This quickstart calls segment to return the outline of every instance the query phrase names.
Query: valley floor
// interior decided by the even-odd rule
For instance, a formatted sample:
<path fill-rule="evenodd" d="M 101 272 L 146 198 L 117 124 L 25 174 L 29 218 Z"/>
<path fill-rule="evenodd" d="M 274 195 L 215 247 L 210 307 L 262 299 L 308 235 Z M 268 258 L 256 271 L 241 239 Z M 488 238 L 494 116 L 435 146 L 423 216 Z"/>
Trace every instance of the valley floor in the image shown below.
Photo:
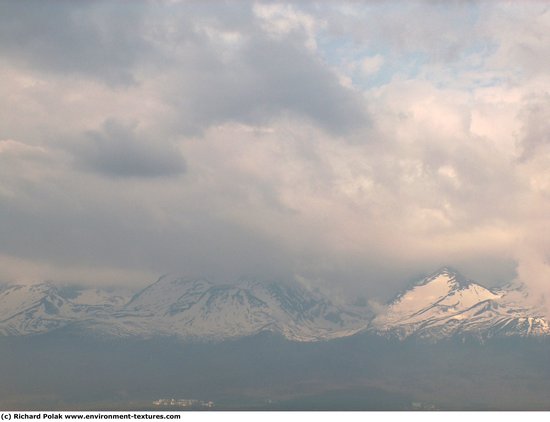
<path fill-rule="evenodd" d="M 0 338 L 0 410 L 50 409 L 55 410 L 160 410 L 153 402 L 162 398 L 191 399 L 213 403 L 211 410 L 549 410 L 550 380 L 550 342 L 521 339 L 494 340 L 486 343 L 449 341 L 432 344 L 411 340 L 403 342 L 365 335 L 323 342 L 309 343 L 290 342 L 281 337 L 267 334 L 220 343 L 184 344 L 174 339 L 161 338 L 149 340 L 99 340 L 59 333 L 45 336 Z"/>

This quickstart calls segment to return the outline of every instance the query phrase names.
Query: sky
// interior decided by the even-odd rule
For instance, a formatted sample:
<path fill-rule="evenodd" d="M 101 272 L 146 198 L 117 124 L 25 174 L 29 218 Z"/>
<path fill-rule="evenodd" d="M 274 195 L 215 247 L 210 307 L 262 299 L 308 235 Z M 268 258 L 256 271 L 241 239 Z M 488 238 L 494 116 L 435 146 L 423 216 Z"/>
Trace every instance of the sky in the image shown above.
<path fill-rule="evenodd" d="M 409 280 L 447 264 L 488 286 L 519 279 L 543 296 L 550 288 L 550 4 L 543 1 L 508 2 L 436 1 L 293 2 L 249 1 L 13 1 L 0 2 L 0 281 L 11 283 L 53 282 L 92 285 L 146 285 L 166 273 L 225 282 L 248 276 L 266 280 L 289 279 L 343 293 L 384 298 Z"/>

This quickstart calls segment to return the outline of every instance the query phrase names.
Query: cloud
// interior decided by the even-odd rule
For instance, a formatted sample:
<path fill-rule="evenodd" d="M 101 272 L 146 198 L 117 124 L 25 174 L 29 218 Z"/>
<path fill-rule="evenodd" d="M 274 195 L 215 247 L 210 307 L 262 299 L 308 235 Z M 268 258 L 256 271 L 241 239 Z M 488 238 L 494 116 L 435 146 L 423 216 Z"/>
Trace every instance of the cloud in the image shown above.
<path fill-rule="evenodd" d="M 364 101 L 359 92 L 342 86 L 329 66 L 312 50 L 310 41 L 314 25 L 299 26 L 303 15 L 297 15 L 287 24 L 280 23 L 278 15 L 262 13 L 259 17 L 250 16 L 250 21 L 245 22 L 240 31 L 228 32 L 233 29 L 226 26 L 217 14 L 205 23 L 196 26 L 193 39 L 184 45 L 177 57 L 176 68 L 162 82 L 163 87 L 170 86 L 164 97 L 178 111 L 177 115 L 183 134 L 197 134 L 211 126 L 228 122 L 238 122 L 250 125 L 268 125 L 275 119 L 291 116 L 309 120 L 335 134 L 346 134 L 370 124 Z M 228 41 L 218 34 L 234 34 Z M 278 28 L 275 37 L 273 25 Z M 266 9 L 255 7 L 254 11 Z"/>
<path fill-rule="evenodd" d="M 319 24 L 312 17 L 293 8 L 244 3 L 237 5 L 211 8 L 198 2 L 190 2 L 154 5 L 148 2 L 114 4 L 110 2 L 78 3 L 61 1 L 26 4 L 7 2 L 0 11 L 0 52 L 13 63 L 32 71 L 99 81 L 118 89 L 154 84 L 166 103 L 173 109 L 176 124 L 186 135 L 199 133 L 211 125 L 232 121 L 250 124 L 266 124 L 276 116 L 295 115 L 310 119 L 335 133 L 345 133 L 368 123 L 368 117 L 359 93 L 341 86 L 336 77 L 312 49 Z M 53 19 L 42 19 L 46 12 Z"/>
<path fill-rule="evenodd" d="M 548 153 L 548 145 L 550 145 L 550 95 L 547 93 L 533 96 L 527 100 L 527 103 L 521 113 L 523 120 L 523 125 L 519 141 L 522 151 L 520 158 L 522 160 L 527 160 L 538 154 Z"/>
<path fill-rule="evenodd" d="M 361 63 L 361 70 L 365 76 L 369 76 L 377 73 L 380 69 L 384 63 L 384 59 L 381 55 L 377 54 L 377 55 L 363 59 Z"/>
<path fill-rule="evenodd" d="M 175 146 L 159 140 L 154 140 L 138 135 L 136 127 L 124 125 L 115 120 L 107 119 L 100 131 L 89 131 L 85 133 L 82 140 L 78 140 L 70 147 L 77 160 L 78 164 L 83 168 L 111 177 L 158 177 L 179 175 L 185 172 L 185 161 Z"/>
<path fill-rule="evenodd" d="M 349 2 L 312 7 L 312 14 L 316 9 L 323 16 L 331 16 L 327 20 L 327 30 L 337 37 L 348 38 L 365 49 L 383 52 L 403 65 L 403 60 L 407 60 L 409 54 L 416 54 L 416 60 L 421 59 L 429 63 L 444 63 L 456 65 L 471 53 L 472 47 L 486 46 L 486 40 L 484 32 L 480 30 L 479 23 L 485 17 L 483 5 L 471 2 L 446 2 L 400 1 L 388 3 L 372 1 L 359 3 Z"/>
<path fill-rule="evenodd" d="M 383 299 L 412 276 L 428 272 L 449 263 L 482 282 L 498 283 L 519 275 L 529 281 L 546 255 L 546 243 L 532 240 L 535 233 L 545 231 L 549 207 L 547 73 L 536 56 L 545 57 L 548 46 L 546 13 L 536 5 L 522 7 L 517 19 L 505 4 L 400 2 L 394 3 L 246 3 L 170 2 L 16 3 L 2 4 L 0 50 L 5 58 L 0 67 L 1 114 L 5 117 L 0 136 L 0 252 L 7 279 L 41 277 L 105 282 L 111 273 L 117 281 L 138 284 L 167 272 L 226 281 L 244 274 L 264 278 L 296 278 L 332 289 Z M 523 41 L 534 54 L 518 54 Z M 543 279 L 530 283 L 541 291 L 546 288 Z M 45 6 L 54 12 L 52 19 L 43 19 Z"/>
<path fill-rule="evenodd" d="M 548 61 L 542 59 L 550 53 L 550 38 L 547 31 L 550 24 L 550 12 L 545 2 L 532 2 L 527 4 L 516 2 L 504 4 L 497 8 L 489 8 L 490 13 L 485 14 L 487 18 L 482 30 L 497 43 L 497 47 L 495 52 L 488 60 L 490 66 L 504 70 L 513 76 L 525 82 L 533 78 L 544 76 L 550 70 Z"/>
<path fill-rule="evenodd" d="M 150 45 L 146 39 L 143 26 L 146 3 L 120 3 L 116 4 L 106 1 L 92 2 L 75 2 L 63 1 L 32 1 L 24 4 L 19 2 L 4 2 L 0 7 L 0 51 L 3 56 L 26 67 L 51 72 L 81 75 L 102 80 L 115 85 L 126 85 L 135 83 L 134 71 L 142 56 L 152 53 Z"/>
<path fill-rule="evenodd" d="M 547 241 L 531 232 L 530 236 L 522 239 L 517 251 L 517 279 L 523 282 L 529 287 L 530 291 L 529 299 L 533 305 L 541 307 L 546 310 L 546 315 L 550 315 L 549 285 L 550 273 L 550 255 L 547 251 L 549 245 Z"/>
<path fill-rule="evenodd" d="M 312 50 L 317 49 L 316 33 L 320 27 L 325 27 L 325 21 L 315 19 L 313 16 L 297 9 L 289 4 L 279 4 L 273 3 L 269 4 L 255 3 L 253 7 L 253 12 L 260 20 L 262 29 L 274 38 L 280 40 L 289 34 L 296 33 L 305 32 L 307 38 L 305 42 L 306 47 Z"/>

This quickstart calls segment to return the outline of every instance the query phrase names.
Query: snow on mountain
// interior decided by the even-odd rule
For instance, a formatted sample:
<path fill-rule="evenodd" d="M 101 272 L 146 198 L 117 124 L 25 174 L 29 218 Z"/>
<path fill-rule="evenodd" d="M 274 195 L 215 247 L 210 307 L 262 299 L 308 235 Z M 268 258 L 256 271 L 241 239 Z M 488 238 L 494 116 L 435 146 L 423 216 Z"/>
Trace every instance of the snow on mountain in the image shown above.
<path fill-rule="evenodd" d="M 66 299 L 59 295 L 57 289 L 51 284 L 45 283 L 35 285 L 25 286 L 4 286 L 0 291 L 0 334 L 5 335 L 14 335 L 38 333 L 51 330 L 65 325 L 66 321 L 72 319 L 74 313 L 71 305 Z"/>
<path fill-rule="evenodd" d="M 366 328 L 369 320 L 355 312 L 346 310 L 336 305 L 320 293 L 310 291 L 297 285 L 244 281 L 234 284 L 219 285 L 203 280 L 170 279 L 162 276 L 158 281 L 142 290 L 129 299 L 100 289 L 84 289 L 58 288 L 48 282 L 30 286 L 10 286 L 0 289 L 0 335 L 23 335 L 43 333 L 67 326 L 76 326 L 79 332 L 102 336 L 128 336 L 151 337 L 161 335 L 200 340 L 219 340 L 251 335 L 265 331 L 280 333 L 289 339 L 300 341 L 310 341 L 328 339 L 350 335 Z"/>
<path fill-rule="evenodd" d="M 527 336 L 550 335 L 548 323 L 540 310 L 530 305 L 525 299 L 527 292 L 524 286 L 519 290 L 508 287 L 492 290 L 466 279 L 452 269 L 445 267 L 417 283 L 388 304 L 385 310 L 373 319 L 370 326 L 371 330 L 383 335 L 404 338 L 412 335 L 435 340 L 454 336 L 484 338 L 499 336 Z"/>
<path fill-rule="evenodd" d="M 292 340 L 309 341 L 335 338 L 353 334 L 365 328 L 368 320 L 356 314 L 342 309 L 332 303 L 324 296 L 293 285 L 244 281 L 236 284 L 216 285 L 204 280 L 169 279 L 164 277 L 158 281 L 135 295 L 129 303 L 102 324 L 97 324 L 93 329 L 118 335 L 137 335 L 141 336 L 164 335 L 171 335 L 189 339 L 218 340 L 252 335 L 264 331 L 277 332 Z"/>
<path fill-rule="evenodd" d="M 244 280 L 231 284 L 215 284 L 205 280 L 192 280 L 164 277 L 132 296 L 102 289 L 62 288 L 46 283 L 29 286 L 0 286 L 0 335 L 24 335 L 44 333 L 65 327 L 75 327 L 79 333 L 97 336 L 151 338 L 155 336 L 173 336 L 190 340 L 213 341 L 248 336 L 267 331 L 280 334 L 293 341 L 319 341 L 348 336 L 364 331 L 384 336 L 403 339 L 410 336 L 432 340 L 454 337 L 474 337 L 480 339 L 502 336 L 550 336 L 549 325 L 541 307 L 536 304 L 524 285 L 513 284 L 497 289 L 489 289 L 465 278 L 455 271 L 446 267 L 421 280 L 400 294 L 373 318 L 366 308 L 339 305 L 317 291 L 305 288 L 296 283 L 266 283 Z"/>
<path fill-rule="evenodd" d="M 46 282 L 33 285 L 16 285 L 0 287 L 0 335 L 23 335 L 43 333 L 67 326 L 72 323 L 96 317 L 102 312 L 108 312 L 114 308 L 116 304 L 126 300 L 109 294 L 99 289 L 73 289 L 69 291 Z"/>

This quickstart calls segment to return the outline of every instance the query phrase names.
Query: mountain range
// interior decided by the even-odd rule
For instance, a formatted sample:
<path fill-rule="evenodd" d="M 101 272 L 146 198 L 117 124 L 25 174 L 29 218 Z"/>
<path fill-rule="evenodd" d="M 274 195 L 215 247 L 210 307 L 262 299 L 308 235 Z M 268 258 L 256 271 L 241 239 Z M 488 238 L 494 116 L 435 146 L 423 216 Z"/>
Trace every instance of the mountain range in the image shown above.
<path fill-rule="evenodd" d="M 231 284 L 215 284 L 205 280 L 174 279 L 165 276 L 132 296 L 99 289 L 60 288 L 50 282 L 33 285 L 7 285 L 0 288 L 0 336 L 23 336 L 48 333 L 63 329 L 72 329 L 83 335 L 133 338 L 174 337 L 190 341 L 219 341 L 250 336 L 264 332 L 277 333 L 289 340 L 304 342 L 322 341 L 352 336 L 364 332 L 401 340 L 410 337 L 433 341 L 449 338 L 475 338 L 480 340 L 496 337 L 533 337 L 550 336 L 550 328 L 542 306 L 535 301 L 525 285 L 516 283 L 497 288 L 488 288 L 466 278 L 451 268 L 445 267 L 406 288 L 375 314 L 367 307 L 350 306 L 337 303 L 319 291 L 306 288 L 296 283 L 266 283 L 244 280 Z"/>

